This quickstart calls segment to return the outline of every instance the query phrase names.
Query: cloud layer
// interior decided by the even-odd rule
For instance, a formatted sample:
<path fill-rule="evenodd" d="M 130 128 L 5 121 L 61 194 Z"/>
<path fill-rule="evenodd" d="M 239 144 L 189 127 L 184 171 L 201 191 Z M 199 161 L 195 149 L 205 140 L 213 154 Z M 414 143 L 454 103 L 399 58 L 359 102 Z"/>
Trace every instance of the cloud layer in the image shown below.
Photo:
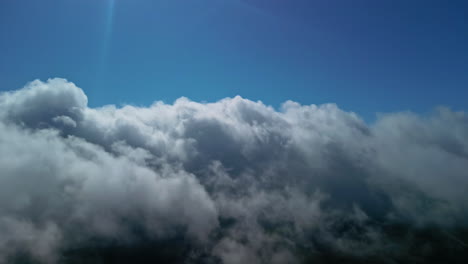
<path fill-rule="evenodd" d="M 182 97 L 172 104 L 156 102 L 149 107 L 123 106 L 88 107 L 86 94 L 72 83 L 62 79 L 51 79 L 46 82 L 34 81 L 19 90 L 0 94 L 0 263 L 87 263 L 159 261 L 178 263 L 270 263 L 401 262 L 422 263 L 447 258 L 455 263 L 467 257 L 468 217 L 468 115 L 441 107 L 426 117 L 407 112 L 381 115 L 374 124 L 368 125 L 355 114 L 343 111 L 333 104 L 304 106 L 291 101 L 285 102 L 279 111 L 263 104 L 238 97 L 224 99 L 214 103 L 198 103 Z"/>

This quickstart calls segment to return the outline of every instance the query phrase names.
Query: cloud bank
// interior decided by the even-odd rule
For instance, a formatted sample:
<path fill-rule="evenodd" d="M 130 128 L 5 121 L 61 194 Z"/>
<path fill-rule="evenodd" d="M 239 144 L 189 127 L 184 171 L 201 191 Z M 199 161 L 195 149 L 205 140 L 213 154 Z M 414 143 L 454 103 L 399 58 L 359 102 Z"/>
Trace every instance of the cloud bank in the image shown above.
<path fill-rule="evenodd" d="M 341 110 L 334 104 L 303 105 L 287 100 L 278 111 L 261 103 L 237 97 L 224 99 L 214 103 L 198 103 L 182 97 L 172 104 L 156 102 L 149 107 L 122 106 L 88 107 L 86 94 L 72 83 L 62 79 L 51 79 L 46 82 L 35 80 L 19 90 L 0 94 L 0 263 L 143 263 L 160 261 L 166 263 L 403 263 L 462 263 L 468 256 L 468 114 L 438 107 L 429 117 L 406 112 L 381 115 L 374 124 L 368 125 L 355 114 Z"/>

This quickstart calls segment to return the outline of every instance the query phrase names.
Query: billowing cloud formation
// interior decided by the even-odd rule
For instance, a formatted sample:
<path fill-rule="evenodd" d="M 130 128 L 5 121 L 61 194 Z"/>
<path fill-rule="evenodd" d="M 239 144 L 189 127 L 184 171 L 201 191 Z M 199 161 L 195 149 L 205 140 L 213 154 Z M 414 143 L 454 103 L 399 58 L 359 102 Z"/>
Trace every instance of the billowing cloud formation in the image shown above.
<path fill-rule="evenodd" d="M 35 81 L 20 90 L 0 94 L 0 263 L 120 263 L 154 261 L 181 263 L 267 263 L 402 262 L 421 263 L 449 258 L 453 263 L 467 258 L 468 217 L 468 115 L 442 108 L 425 117 L 410 113 L 385 114 L 370 127 L 355 114 L 343 111 L 333 104 L 304 106 L 288 100 L 279 111 L 265 105 L 239 97 L 229 98 L 213 103 L 197 103 L 182 97 L 172 104 L 157 102 L 146 108 L 132 106 L 89 108 L 84 91 L 63 79 L 51 79 L 46 82 Z"/>

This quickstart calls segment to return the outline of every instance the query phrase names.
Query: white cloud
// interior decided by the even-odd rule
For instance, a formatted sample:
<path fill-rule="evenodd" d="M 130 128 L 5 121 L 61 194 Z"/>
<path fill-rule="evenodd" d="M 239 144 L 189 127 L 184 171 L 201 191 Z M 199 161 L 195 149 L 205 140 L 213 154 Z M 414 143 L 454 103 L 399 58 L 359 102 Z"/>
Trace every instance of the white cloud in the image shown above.
<path fill-rule="evenodd" d="M 91 108 L 87 107 L 87 97 L 81 89 L 63 79 L 51 79 L 46 82 L 34 81 L 22 89 L 0 94 L 0 230 L 9 230 L 9 235 L 0 238 L 0 262 L 13 261 L 20 252 L 45 263 L 60 259 L 71 248 L 81 248 L 86 241 L 114 241 L 137 244 L 143 241 L 162 241 L 180 236 L 188 239 L 192 252 L 186 258 L 213 258 L 229 264 L 241 261 L 264 263 L 300 262 L 304 251 L 318 262 L 325 251 L 357 257 L 374 255 L 400 257 L 408 253 L 395 252 L 385 226 L 404 223 L 411 232 L 412 226 L 424 227 L 435 225 L 440 229 L 467 228 L 468 213 L 468 118 L 466 114 L 442 108 L 429 117 L 422 117 L 412 113 L 396 113 L 384 115 L 373 125 L 367 125 L 356 114 L 343 111 L 333 104 L 304 106 L 288 100 L 279 111 L 260 103 L 237 97 L 224 99 L 214 103 L 198 103 L 182 97 L 172 104 L 157 102 L 147 108 L 135 106 Z"/>

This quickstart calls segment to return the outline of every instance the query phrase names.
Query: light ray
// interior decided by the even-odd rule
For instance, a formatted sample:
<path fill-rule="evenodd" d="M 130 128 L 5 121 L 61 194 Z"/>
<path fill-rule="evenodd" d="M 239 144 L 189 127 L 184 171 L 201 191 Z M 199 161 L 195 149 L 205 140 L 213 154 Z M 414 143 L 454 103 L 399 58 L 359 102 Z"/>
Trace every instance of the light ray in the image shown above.
<path fill-rule="evenodd" d="M 101 68 L 105 67 L 108 57 L 110 48 L 110 44 L 112 36 L 113 26 L 114 10 L 115 4 L 115 0 L 106 0 L 106 8 L 105 21 L 103 37 L 101 51 Z"/>

